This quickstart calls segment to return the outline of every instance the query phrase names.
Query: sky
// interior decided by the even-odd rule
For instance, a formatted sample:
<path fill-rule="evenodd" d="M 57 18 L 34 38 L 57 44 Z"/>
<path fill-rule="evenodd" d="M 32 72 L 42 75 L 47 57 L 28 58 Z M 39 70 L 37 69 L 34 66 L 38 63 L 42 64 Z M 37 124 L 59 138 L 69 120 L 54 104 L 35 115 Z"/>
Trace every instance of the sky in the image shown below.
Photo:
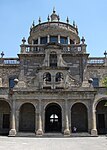
<path fill-rule="evenodd" d="M 52 14 L 53 8 L 54 6 L 56 11 L 56 12 L 60 17 L 60 21 L 66 22 L 67 15 L 69 17 L 70 23 L 71 24 L 75 21 L 78 27 L 80 39 L 83 35 L 84 36 L 86 41 L 85 41 L 87 45 L 87 53 L 90 53 L 90 57 L 104 57 L 104 53 L 107 48 L 107 0 L 0 0 L 0 54 L 3 50 L 4 54 L 4 57 L 17 57 L 17 54 L 20 53 L 20 46 L 22 38 L 25 37 L 26 41 L 29 36 L 29 34 L 30 28 L 34 19 L 36 25 L 37 23 L 38 25 L 38 18 L 41 17 L 42 22 L 48 21 L 47 20 L 47 16 Z"/>

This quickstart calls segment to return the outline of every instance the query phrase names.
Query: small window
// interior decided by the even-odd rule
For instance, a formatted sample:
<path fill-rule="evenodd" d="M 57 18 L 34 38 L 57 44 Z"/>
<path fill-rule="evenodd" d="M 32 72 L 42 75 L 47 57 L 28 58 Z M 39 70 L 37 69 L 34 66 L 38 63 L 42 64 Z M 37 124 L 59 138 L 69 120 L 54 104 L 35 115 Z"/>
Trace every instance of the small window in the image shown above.
<path fill-rule="evenodd" d="M 51 82 L 51 74 L 47 72 L 48 73 L 44 73 L 43 78 L 43 80 L 47 82 Z"/>
<path fill-rule="evenodd" d="M 38 44 L 38 39 L 36 40 L 34 40 L 34 44 Z"/>
<path fill-rule="evenodd" d="M 13 77 L 11 78 L 9 78 L 9 88 L 13 88 L 15 85 L 14 79 L 16 78 Z"/>
<path fill-rule="evenodd" d="M 50 67 L 57 67 L 57 54 L 50 54 Z"/>
<path fill-rule="evenodd" d="M 9 78 L 9 88 L 13 88 L 15 85 L 14 79 L 19 79 L 15 76 L 13 76 Z"/>
<path fill-rule="evenodd" d="M 46 44 L 47 42 L 47 37 L 41 37 L 40 40 L 40 44 Z"/>
<path fill-rule="evenodd" d="M 50 42 L 54 42 L 58 43 L 58 37 L 56 36 L 50 36 Z"/>
<path fill-rule="evenodd" d="M 56 75 L 56 82 L 59 82 L 63 80 L 63 74 L 60 72 L 59 71 Z"/>
<path fill-rule="evenodd" d="M 50 121 L 51 123 L 58 122 L 58 116 L 56 114 L 52 114 L 50 117 Z"/>
<path fill-rule="evenodd" d="M 60 43 L 63 44 L 68 44 L 68 42 L 67 37 L 60 37 Z"/>
<path fill-rule="evenodd" d="M 93 87 L 99 87 L 99 79 L 97 78 L 93 78 L 93 82 L 92 83 Z"/>

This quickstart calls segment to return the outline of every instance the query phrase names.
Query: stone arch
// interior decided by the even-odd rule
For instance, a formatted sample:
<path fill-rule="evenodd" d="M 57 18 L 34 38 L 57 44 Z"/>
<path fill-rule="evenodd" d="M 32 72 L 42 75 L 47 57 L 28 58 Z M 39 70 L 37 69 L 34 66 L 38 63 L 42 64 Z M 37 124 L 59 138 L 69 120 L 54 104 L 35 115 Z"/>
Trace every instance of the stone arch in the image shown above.
<path fill-rule="evenodd" d="M 10 105 L 7 101 L 3 100 L 0 100 L 0 134 L 3 135 L 8 135 L 9 134 L 10 126 L 10 115 L 11 109 Z"/>
<path fill-rule="evenodd" d="M 95 106 L 96 110 L 96 118 L 97 128 L 98 134 L 107 134 L 107 98 L 102 99 L 104 98 L 102 98 L 98 100 L 96 104 L 96 108 Z"/>
<path fill-rule="evenodd" d="M 55 78 L 56 83 L 57 82 L 61 82 L 64 78 L 63 73 L 61 72 L 57 72 Z"/>
<path fill-rule="evenodd" d="M 45 132 L 61 132 L 62 130 L 62 110 L 59 104 L 52 102 L 54 103 L 49 103 L 45 108 Z"/>
<path fill-rule="evenodd" d="M 46 82 L 51 82 L 51 73 L 47 72 L 46 71 L 43 75 L 43 80 Z"/>
<path fill-rule="evenodd" d="M 75 132 L 74 129 L 75 128 L 76 128 L 76 132 L 84 132 L 88 132 L 88 113 L 86 105 L 80 102 L 76 102 L 78 103 L 74 103 L 71 108 L 71 124 L 72 132 Z"/>
<path fill-rule="evenodd" d="M 26 132 L 34 132 L 35 130 L 35 108 L 33 104 L 31 103 L 27 103 L 29 102 L 22 104 L 20 108 L 19 115 L 19 131 Z"/>

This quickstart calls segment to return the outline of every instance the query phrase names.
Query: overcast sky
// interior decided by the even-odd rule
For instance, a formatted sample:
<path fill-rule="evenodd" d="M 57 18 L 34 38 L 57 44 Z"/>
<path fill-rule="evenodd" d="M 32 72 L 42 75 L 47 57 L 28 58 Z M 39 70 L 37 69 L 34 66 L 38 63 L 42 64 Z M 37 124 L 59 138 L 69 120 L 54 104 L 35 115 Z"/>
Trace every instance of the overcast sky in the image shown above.
<path fill-rule="evenodd" d="M 78 26 L 79 31 L 79 35 L 80 37 L 84 36 L 86 40 L 87 48 L 87 52 L 91 54 L 89 55 L 94 57 L 97 56 L 101 57 L 105 56 L 103 54 L 106 49 L 107 51 L 107 0 L 0 0 L 0 54 L 3 50 L 5 54 L 5 57 L 17 57 L 17 53 L 20 53 L 20 46 L 22 38 L 23 37 L 28 38 L 31 24 L 32 24 L 33 20 L 35 20 L 35 25 L 36 23 L 37 25 L 39 16 L 41 17 L 42 22 L 44 22 L 47 20 L 47 16 L 52 14 L 53 7 L 55 7 L 56 11 L 56 12 L 60 17 L 60 21 L 62 21 L 66 22 L 66 18 L 68 15 L 71 25 L 74 19 L 75 21 Z"/>

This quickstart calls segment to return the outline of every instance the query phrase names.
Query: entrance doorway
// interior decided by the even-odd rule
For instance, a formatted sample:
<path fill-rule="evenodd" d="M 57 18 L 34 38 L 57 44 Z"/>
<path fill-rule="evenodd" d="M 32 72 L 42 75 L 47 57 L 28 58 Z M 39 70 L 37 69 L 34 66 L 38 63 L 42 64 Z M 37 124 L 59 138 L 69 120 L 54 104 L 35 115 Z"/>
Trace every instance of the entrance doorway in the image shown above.
<path fill-rule="evenodd" d="M 0 135 L 8 135 L 9 134 L 10 126 L 10 114 L 11 110 L 10 112 L 10 107 L 8 103 L 6 101 L 2 101 L 1 99 L 0 104 Z"/>
<path fill-rule="evenodd" d="M 61 108 L 58 104 L 54 103 L 52 103 L 48 105 L 45 110 L 45 132 L 61 132 L 62 128 L 62 115 Z"/>
<path fill-rule="evenodd" d="M 20 109 L 20 113 L 19 124 L 19 131 L 24 132 L 34 132 L 35 130 L 35 109 L 33 105 L 29 103 L 25 103 L 27 104 L 23 104 Z"/>
<path fill-rule="evenodd" d="M 96 108 L 96 112 L 97 126 L 98 134 L 107 134 L 107 100 L 103 100 L 99 102 Z"/>
<path fill-rule="evenodd" d="M 81 103 L 77 103 L 73 105 L 71 111 L 71 120 L 72 132 L 75 132 L 74 130 L 76 127 L 76 132 L 83 132 L 88 132 L 88 120 L 87 109 L 85 105 Z"/>

